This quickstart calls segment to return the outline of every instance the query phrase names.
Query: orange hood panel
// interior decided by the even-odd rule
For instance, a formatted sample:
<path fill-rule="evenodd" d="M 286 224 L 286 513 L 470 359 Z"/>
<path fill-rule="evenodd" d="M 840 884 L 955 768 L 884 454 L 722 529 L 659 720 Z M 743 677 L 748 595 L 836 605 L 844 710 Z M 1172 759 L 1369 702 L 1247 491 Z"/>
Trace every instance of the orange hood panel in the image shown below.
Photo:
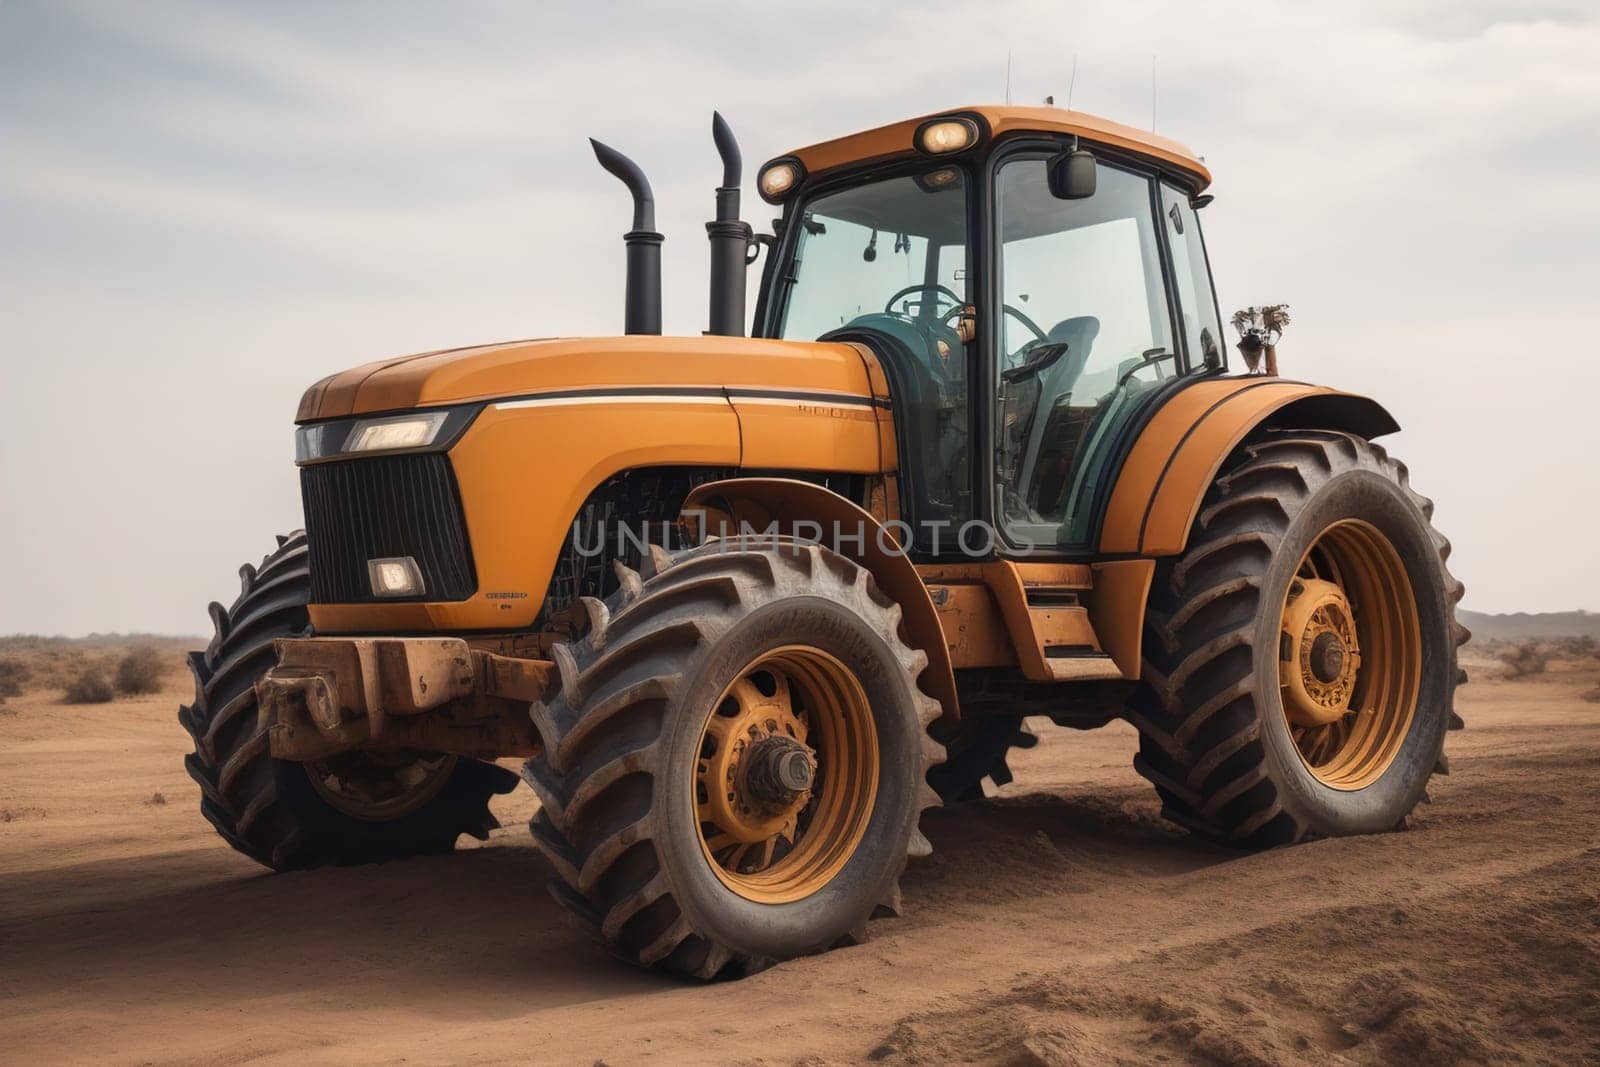
<path fill-rule="evenodd" d="M 302 397 L 296 421 L 301 422 L 438 405 L 587 388 L 700 386 L 833 392 L 866 397 L 873 395 L 867 366 L 858 350 L 850 345 L 728 337 L 675 337 L 637 335 L 617 337 L 541 339 L 438 351 L 372 363 L 336 374 L 313 385 Z"/>

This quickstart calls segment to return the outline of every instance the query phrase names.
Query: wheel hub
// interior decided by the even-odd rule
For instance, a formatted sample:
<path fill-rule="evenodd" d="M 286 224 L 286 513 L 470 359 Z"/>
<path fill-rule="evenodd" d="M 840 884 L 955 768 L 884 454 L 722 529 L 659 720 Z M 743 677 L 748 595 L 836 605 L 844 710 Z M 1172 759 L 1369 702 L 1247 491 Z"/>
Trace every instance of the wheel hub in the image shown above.
<path fill-rule="evenodd" d="M 780 837 L 792 842 L 799 813 L 808 800 L 816 763 L 815 754 L 804 744 L 810 726 L 794 709 L 787 679 L 777 672 L 753 672 L 737 682 L 709 721 L 697 776 L 703 799 L 699 806 L 701 819 L 713 823 L 739 845 L 759 845 Z"/>
<path fill-rule="evenodd" d="M 1291 721 L 1302 726 L 1320 726 L 1337 721 L 1349 712 L 1361 661 L 1352 610 L 1341 586 L 1327 580 L 1298 578 L 1292 583 L 1283 619 L 1280 643 L 1280 673 L 1285 712 Z"/>
<path fill-rule="evenodd" d="M 741 792 L 754 803 L 770 811 L 781 811 L 794 805 L 808 795 L 815 777 L 815 757 L 806 746 L 784 735 L 769 735 L 756 741 L 747 748 L 742 763 Z"/>
<path fill-rule="evenodd" d="M 879 753 L 871 706 L 859 679 L 836 657 L 812 646 L 790 645 L 771 650 L 744 668 L 711 708 L 702 736 L 693 786 L 701 848 L 714 873 L 726 887 L 747 900 L 765 904 L 789 903 L 817 892 L 844 868 L 866 831 L 876 796 Z"/>
<path fill-rule="evenodd" d="M 1342 672 L 1343 664 L 1346 657 L 1346 648 L 1338 636 L 1329 630 L 1318 634 L 1311 647 L 1309 657 L 1309 665 L 1312 673 L 1319 682 L 1326 684 L 1337 681 Z"/>
<path fill-rule="evenodd" d="M 1401 553 L 1381 530 L 1360 519 L 1343 519 L 1326 526 L 1306 551 L 1289 586 L 1282 610 L 1278 670 L 1282 711 L 1299 756 L 1312 775 L 1325 786 L 1341 790 L 1363 790 L 1385 775 L 1404 745 L 1417 711 L 1424 661 L 1418 606 Z"/>

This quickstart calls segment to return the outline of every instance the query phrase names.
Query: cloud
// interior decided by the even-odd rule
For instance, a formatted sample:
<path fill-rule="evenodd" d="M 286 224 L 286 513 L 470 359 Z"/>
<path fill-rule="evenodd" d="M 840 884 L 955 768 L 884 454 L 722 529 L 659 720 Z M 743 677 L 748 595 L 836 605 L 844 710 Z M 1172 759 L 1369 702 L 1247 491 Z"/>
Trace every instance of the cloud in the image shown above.
<path fill-rule="evenodd" d="M 1408 427 L 1398 443 L 1452 538 L 1475 608 L 1600 608 L 1600 577 L 1536 558 L 1506 567 L 1543 528 L 1587 528 L 1600 511 L 1583 493 L 1600 440 L 1584 405 L 1599 384 L 1588 346 L 1593 279 L 1600 276 L 1600 210 L 1590 189 L 1600 158 L 1600 28 L 1589 3 L 1398 2 L 1313 5 L 1003 2 L 985 7 L 983 32 L 973 32 L 971 6 L 938 0 L 910 6 L 834 1 L 804 5 L 309 5 L 0 4 L 0 354 L 7 376 L 0 402 L 8 442 L 50 440 L 51 448 L 2 450 L 5 498 L 28 522 L 0 526 L 0 630 L 186 629 L 205 625 L 201 609 L 297 510 L 286 428 L 300 388 L 332 370 L 393 353 L 536 334 L 613 332 L 619 325 L 626 194 L 594 165 L 584 138 L 598 135 L 646 165 L 664 228 L 667 328 L 695 334 L 705 318 L 705 231 L 717 169 L 708 129 L 710 109 L 722 107 L 743 139 L 748 164 L 839 133 L 1002 95 L 1009 52 L 1014 100 L 1064 100 L 1075 61 L 1074 106 L 1136 125 L 1156 125 L 1203 152 L 1218 178 L 1205 224 L 1225 308 L 1286 298 L 1297 312 L 1283 351 L 1289 371 L 1378 394 Z M 746 215 L 764 226 L 771 214 L 749 193 Z"/>

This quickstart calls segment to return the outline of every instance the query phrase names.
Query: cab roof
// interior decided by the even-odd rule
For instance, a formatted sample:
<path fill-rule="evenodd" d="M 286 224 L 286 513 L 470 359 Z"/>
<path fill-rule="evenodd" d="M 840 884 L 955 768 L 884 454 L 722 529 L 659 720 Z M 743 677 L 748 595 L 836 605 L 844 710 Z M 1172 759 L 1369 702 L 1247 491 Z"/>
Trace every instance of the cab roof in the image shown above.
<path fill-rule="evenodd" d="M 984 105 L 937 112 L 805 147 L 779 158 L 797 158 L 810 177 L 838 167 L 915 156 L 914 134 L 921 125 L 935 119 L 955 115 L 978 117 L 987 128 L 985 141 L 1016 132 L 1077 135 L 1084 140 L 1141 154 L 1179 170 L 1194 181 L 1196 193 L 1211 183 L 1211 173 L 1190 148 L 1174 140 L 1086 113 L 1048 106 L 1013 106 Z"/>

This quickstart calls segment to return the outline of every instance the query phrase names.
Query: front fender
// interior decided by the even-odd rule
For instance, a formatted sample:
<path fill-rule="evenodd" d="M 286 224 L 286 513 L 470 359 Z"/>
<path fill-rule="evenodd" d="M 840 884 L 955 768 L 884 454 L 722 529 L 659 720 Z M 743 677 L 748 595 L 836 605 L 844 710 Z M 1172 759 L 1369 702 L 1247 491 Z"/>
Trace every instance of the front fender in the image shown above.
<path fill-rule="evenodd" d="M 907 554 L 892 548 L 899 543 L 873 516 L 846 498 L 813 483 L 781 478 L 737 478 L 703 484 L 692 490 L 682 505 L 681 514 L 690 527 L 714 531 L 724 519 L 732 531 L 745 524 L 757 531 L 772 529 L 780 534 L 816 540 L 816 532 L 803 524 L 820 525 L 822 542 L 869 571 L 882 591 L 900 606 L 908 643 L 924 652 L 929 661 L 922 680 L 927 692 L 941 703 L 946 718 L 959 715 L 954 675 L 942 625 L 925 584 Z"/>
<path fill-rule="evenodd" d="M 1256 429 L 1267 427 L 1342 430 L 1368 439 L 1396 431 L 1400 427 L 1385 409 L 1366 397 L 1299 382 L 1267 377 L 1204 378 L 1174 394 L 1147 422 L 1120 468 L 1102 524 L 1099 549 L 1103 554 L 1165 556 L 1182 553 L 1203 498 L 1227 456 Z"/>

